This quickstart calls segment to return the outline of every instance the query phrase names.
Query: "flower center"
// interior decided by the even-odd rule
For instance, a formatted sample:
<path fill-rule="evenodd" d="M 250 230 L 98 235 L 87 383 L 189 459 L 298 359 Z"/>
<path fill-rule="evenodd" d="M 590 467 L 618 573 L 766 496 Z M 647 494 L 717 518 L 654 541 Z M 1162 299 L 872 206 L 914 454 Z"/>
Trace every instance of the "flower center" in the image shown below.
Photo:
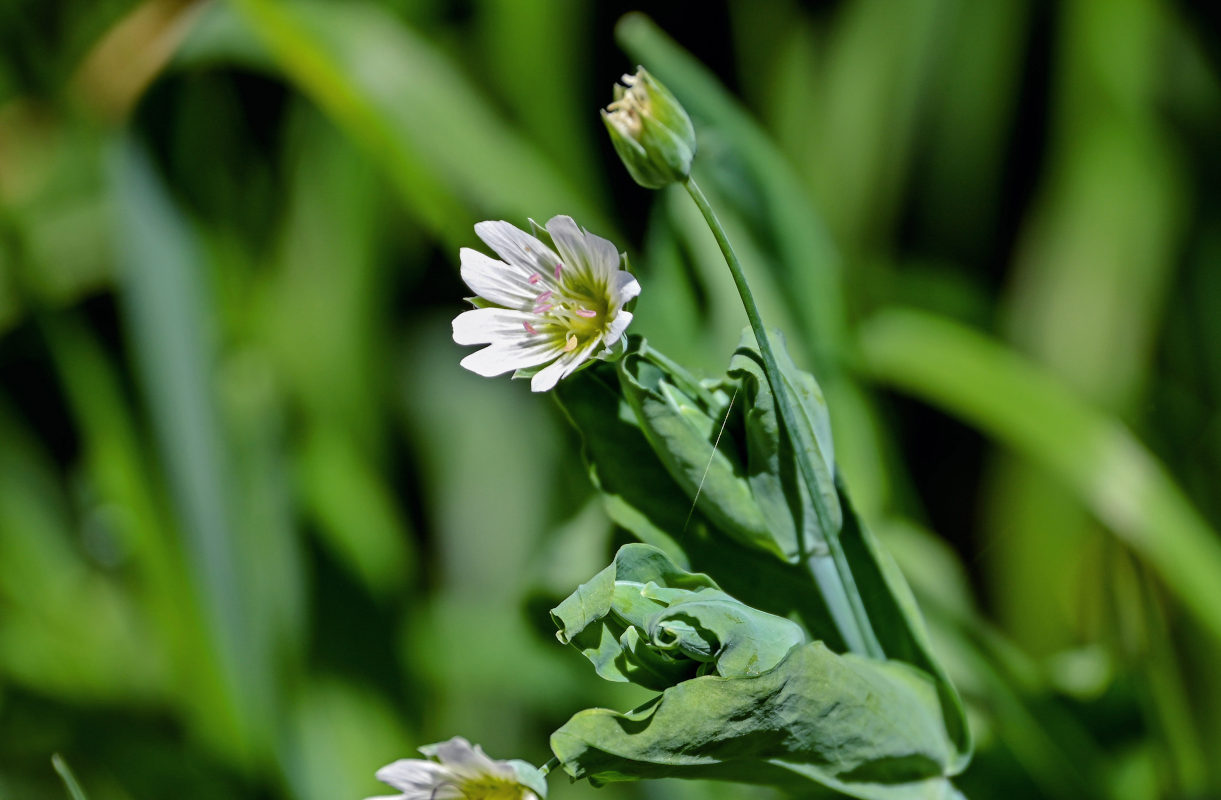
<path fill-rule="evenodd" d="M 605 289 L 585 285 L 573 279 L 561 264 L 556 264 L 555 273 L 558 284 L 555 289 L 545 289 L 536 296 L 532 308 L 533 313 L 539 316 L 538 321 L 524 323 L 525 330 L 533 335 L 545 333 L 562 339 L 564 352 L 571 352 L 592 339 L 603 334 L 607 325 L 610 308 L 610 300 Z M 542 285 L 536 274 L 530 277 L 530 283 Z"/>
<path fill-rule="evenodd" d="M 533 796 L 525 794 L 521 785 L 514 781 L 510 781 L 490 776 L 481 777 L 463 782 L 460 787 L 465 800 L 522 800 L 523 796 Z"/>

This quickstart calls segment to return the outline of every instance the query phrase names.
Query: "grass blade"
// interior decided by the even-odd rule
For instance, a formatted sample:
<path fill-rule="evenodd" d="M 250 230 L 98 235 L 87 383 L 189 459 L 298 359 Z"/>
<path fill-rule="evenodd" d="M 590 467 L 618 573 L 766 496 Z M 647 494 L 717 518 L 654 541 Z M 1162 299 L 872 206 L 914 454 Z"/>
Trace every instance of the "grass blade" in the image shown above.
<path fill-rule="evenodd" d="M 863 368 L 878 381 L 914 395 L 968 421 L 1042 466 L 1070 487 L 1094 514 L 1156 571 L 1182 605 L 1191 611 L 1205 628 L 1221 639 L 1221 542 L 1159 462 L 1124 425 L 1092 409 L 1056 381 L 1006 348 L 956 323 L 921 312 L 893 309 L 880 312 L 862 326 L 859 347 Z"/>
<path fill-rule="evenodd" d="M 87 796 L 81 788 L 70 768 L 61 755 L 57 753 L 52 756 L 52 764 L 55 770 L 63 781 L 70 797 L 74 800 L 87 800 Z"/>

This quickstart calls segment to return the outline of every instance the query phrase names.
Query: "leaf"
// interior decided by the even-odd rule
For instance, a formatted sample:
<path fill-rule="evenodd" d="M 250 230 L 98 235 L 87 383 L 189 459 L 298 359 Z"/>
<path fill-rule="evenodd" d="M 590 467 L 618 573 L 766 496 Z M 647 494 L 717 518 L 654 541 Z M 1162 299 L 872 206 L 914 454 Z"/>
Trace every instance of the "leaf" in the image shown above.
<path fill-rule="evenodd" d="M 659 690 L 692 676 L 694 661 L 724 676 L 750 676 L 772 668 L 794 647 L 806 640 L 801 628 L 789 620 L 753 609 L 722 591 L 708 576 L 679 569 L 661 550 L 644 544 L 629 544 L 620 549 L 612 563 L 553 610 L 560 642 L 571 643 L 593 663 L 598 674 L 609 680 L 634 682 Z"/>
<path fill-rule="evenodd" d="M 688 564 L 685 548 L 677 542 L 686 527 L 689 502 L 684 491 L 673 481 L 642 434 L 631 409 L 619 394 L 615 367 L 609 364 L 598 364 L 556 385 L 553 395 L 582 438 L 584 459 L 591 479 L 610 518 L 640 539 L 665 551 L 677 564 Z"/>
<path fill-rule="evenodd" d="M 656 455 L 674 480 L 716 527 L 744 544 L 770 551 L 783 558 L 790 556 L 774 540 L 763 512 L 755 501 L 743 464 L 728 443 L 734 437 L 731 430 L 723 437 L 721 419 L 728 411 L 727 402 L 720 402 L 674 365 L 659 360 L 641 339 L 619 363 L 619 374 L 623 395 L 636 415 L 640 427 Z"/>
<path fill-rule="evenodd" d="M 947 778 L 953 771 L 957 753 L 936 712 L 936 689 L 925 674 L 899 662 L 880 662 L 853 655 L 836 655 L 819 641 L 796 648 L 775 668 L 758 676 L 729 678 L 707 675 L 680 683 L 626 715 L 602 708 L 580 711 L 551 736 L 551 747 L 566 772 L 575 779 L 587 778 L 594 783 L 667 777 L 710 778 L 799 788 L 810 780 L 852 796 L 872 800 L 959 797 Z"/>
<path fill-rule="evenodd" d="M 708 388 L 695 384 L 662 356 L 638 343 L 619 370 L 625 396 L 639 395 L 630 407 L 639 407 L 635 420 L 624 416 L 621 405 L 608 387 L 586 396 L 589 406 L 573 419 L 599 420 L 600 429 L 582 428 L 592 473 L 619 490 L 615 503 L 626 526 L 652 536 L 660 534 L 682 550 L 691 565 L 715 576 L 739 601 L 775 615 L 798 615 L 812 638 L 823 640 L 834 649 L 844 648 L 820 591 L 827 559 L 817 549 L 807 557 L 787 567 L 738 536 L 734 538 L 702 503 L 685 530 L 665 527 L 676 524 L 680 514 L 672 498 L 674 485 L 694 467 L 680 454 L 665 451 L 676 441 L 683 447 L 711 449 L 708 419 L 691 421 L 674 408 L 672 387 L 683 385 L 685 402 L 696 408 L 695 393 L 709 394 Z M 973 745 L 960 698 L 932 650 L 917 606 L 898 568 L 855 515 L 843 489 L 834 482 L 831 445 L 825 409 L 812 377 L 795 369 L 786 355 L 782 372 L 803 406 L 802 420 L 815 450 L 809 454 L 832 494 L 828 505 L 842 517 L 841 543 L 862 600 L 886 658 L 924 671 L 934 689 L 934 702 L 927 711 L 938 715 L 953 752 L 945 762 L 957 772 L 969 761 Z M 808 500 L 795 511 L 787 505 L 795 495 L 795 461 L 781 464 L 788 437 L 781 434 L 769 393 L 750 383 L 763 383 L 757 353 L 747 344 L 738 350 L 732 372 L 746 381 L 740 402 L 743 412 L 729 417 L 725 435 L 747 443 L 749 478 L 761 489 L 750 498 L 770 491 L 773 519 L 784 513 L 789 530 L 814 516 Z M 646 682 L 626 673 L 623 619 L 581 631 L 586 640 L 576 643 L 599 668 L 600 674 L 660 689 L 658 681 Z M 583 611 L 602 620 L 615 600 L 613 569 L 577 593 Z M 680 465 L 665 469 L 672 481 L 658 483 L 658 467 L 668 459 Z M 650 391 L 636 376 L 644 374 L 657 389 Z M 630 461 L 615 457 L 619 447 L 630 453 Z M 641 444 L 648 439 L 652 452 Z"/>
<path fill-rule="evenodd" d="M 946 731 L 956 750 L 953 762 L 956 772 L 966 767 L 974 748 L 964 706 L 956 689 L 933 652 L 925 625 L 914 597 L 895 561 L 859 518 L 841 487 L 840 502 L 846 513 L 840 540 L 853 572 L 857 587 L 877 637 L 888 659 L 905 662 L 922 670 L 934 679 Z"/>
<path fill-rule="evenodd" d="M 793 439 L 783 431 L 777 407 L 752 333 L 747 329 L 731 361 L 728 376 L 741 383 L 744 409 L 744 437 L 747 449 L 747 469 L 752 492 L 767 521 L 770 533 L 790 560 L 826 549 L 825 538 L 828 534 L 821 530 L 813 503 L 798 471 Z M 803 441 L 812 442 L 816 451 L 806 454 L 815 468 L 825 508 L 830 509 L 835 534 L 842 522 L 834 478 L 835 467 L 829 415 L 821 390 L 813 376 L 797 369 L 784 346 L 783 337 L 777 332 L 769 332 L 781 376 L 796 404 L 798 423 L 807 429 Z M 796 510 L 790 504 L 790 498 L 801 498 Z"/>
<path fill-rule="evenodd" d="M 784 616 L 796 614 L 807 630 L 836 650 L 844 648 L 823 601 L 804 566 L 791 565 L 772 555 L 739 543 L 715 530 L 671 477 L 644 436 L 635 415 L 616 389 L 613 366 L 605 363 L 560 384 L 553 394 L 582 437 L 583 455 L 593 483 L 610 518 L 641 540 L 665 551 L 675 563 L 716 574 L 722 588 L 756 608 Z"/>

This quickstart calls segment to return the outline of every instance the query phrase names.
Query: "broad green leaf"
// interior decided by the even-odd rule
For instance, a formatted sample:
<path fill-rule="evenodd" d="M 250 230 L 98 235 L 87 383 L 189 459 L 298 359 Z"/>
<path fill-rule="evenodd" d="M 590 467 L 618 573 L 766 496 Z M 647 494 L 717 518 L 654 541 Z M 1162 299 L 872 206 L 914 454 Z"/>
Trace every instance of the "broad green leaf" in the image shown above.
<path fill-rule="evenodd" d="M 777 407 L 752 334 L 748 329 L 731 361 L 728 376 L 741 383 L 748 478 L 754 496 L 766 519 L 770 532 L 790 560 L 825 550 L 825 532 L 820 529 L 817 514 L 797 467 L 793 439 L 783 430 Z M 813 376 L 796 368 L 778 332 L 769 334 L 783 380 L 796 404 L 798 424 L 806 427 L 804 440 L 813 444 L 815 452 L 804 454 L 815 467 L 824 507 L 831 511 L 836 532 L 843 522 L 835 486 L 835 467 L 829 415 L 821 390 Z"/>
<path fill-rule="evenodd" d="M 881 662 L 852 655 L 837 655 L 817 641 L 794 649 L 778 666 L 758 676 L 727 678 L 709 675 L 681 682 L 628 714 L 605 709 L 588 709 L 575 715 L 551 736 L 551 748 L 568 775 L 597 783 L 665 777 L 708 778 L 782 786 L 798 790 L 812 782 L 866 800 L 898 800 L 960 797 L 947 778 L 955 772 L 956 749 L 937 712 L 936 689 L 926 674 L 899 662 Z"/>
<path fill-rule="evenodd" d="M 656 456 L 640 429 L 633 412 L 621 396 L 614 365 L 600 364 L 562 381 L 552 393 L 582 438 L 584 459 L 593 485 L 597 490 L 609 517 L 644 542 L 660 548 L 679 564 L 687 564 L 686 552 L 678 541 L 692 521 L 698 526 L 703 523 L 686 515 L 690 504 L 684 491 L 675 483 Z"/>
<path fill-rule="evenodd" d="M 920 611 L 908 585 L 895 561 L 859 518 L 841 487 L 840 504 L 845 510 L 845 518 L 840 540 L 852 569 L 862 600 L 879 641 L 888 659 L 905 662 L 919 668 L 934 679 L 946 731 L 956 750 L 953 760 L 955 771 L 963 769 L 970 760 L 973 743 L 962 701 L 944 669 L 934 654 Z"/>
<path fill-rule="evenodd" d="M 764 513 L 754 499 L 745 468 L 729 445 L 734 435 L 721 420 L 728 412 L 728 398 L 722 399 L 701 388 L 674 365 L 662 361 L 642 342 L 619 362 L 619 375 L 624 397 L 635 413 L 641 428 L 657 456 L 684 492 L 717 528 L 745 544 L 767 550 L 785 558 L 789 556 L 774 540 Z"/>
<path fill-rule="evenodd" d="M 613 366 L 605 363 L 559 384 L 554 395 L 582 437 L 584 458 L 592 481 L 610 518 L 642 541 L 663 549 L 674 562 L 717 574 L 720 587 L 754 607 L 779 615 L 796 614 L 808 631 L 837 651 L 843 646 L 823 602 L 804 566 L 787 564 L 771 554 L 741 544 L 717 531 L 692 504 L 685 491 L 672 479 L 643 434 L 634 413 L 619 394 Z"/>
<path fill-rule="evenodd" d="M 659 549 L 641 543 L 623 546 L 611 565 L 578 589 L 552 612 L 560 641 L 573 644 L 592 662 L 600 675 L 608 680 L 636 682 L 649 688 L 663 689 L 693 675 L 696 663 L 725 677 L 754 675 L 771 668 L 806 638 L 800 627 L 789 620 L 753 609 L 720 590 L 708 576 L 680 569 Z"/>

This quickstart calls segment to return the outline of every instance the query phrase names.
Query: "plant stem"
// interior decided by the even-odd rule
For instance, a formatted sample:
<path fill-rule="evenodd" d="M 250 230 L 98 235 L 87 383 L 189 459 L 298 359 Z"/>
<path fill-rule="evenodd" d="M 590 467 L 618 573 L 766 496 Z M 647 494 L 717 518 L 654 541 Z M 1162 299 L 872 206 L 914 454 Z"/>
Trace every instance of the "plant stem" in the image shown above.
<path fill-rule="evenodd" d="M 885 657 L 871 625 L 839 538 L 839 529 L 832 524 L 832 517 L 824 502 L 816 475 L 807 455 L 816 451 L 808 432 L 797 424 L 797 416 L 788 386 L 783 380 L 756 304 L 737 256 L 709 202 L 693 179 L 688 179 L 685 186 L 708 224 L 724 256 L 739 293 L 762 358 L 764 370 L 773 393 L 783 425 L 796 440 L 798 466 L 819 520 L 835 569 L 825 570 L 825 557 L 813 556 L 808 559 L 808 564 L 849 649 L 876 658 Z"/>

